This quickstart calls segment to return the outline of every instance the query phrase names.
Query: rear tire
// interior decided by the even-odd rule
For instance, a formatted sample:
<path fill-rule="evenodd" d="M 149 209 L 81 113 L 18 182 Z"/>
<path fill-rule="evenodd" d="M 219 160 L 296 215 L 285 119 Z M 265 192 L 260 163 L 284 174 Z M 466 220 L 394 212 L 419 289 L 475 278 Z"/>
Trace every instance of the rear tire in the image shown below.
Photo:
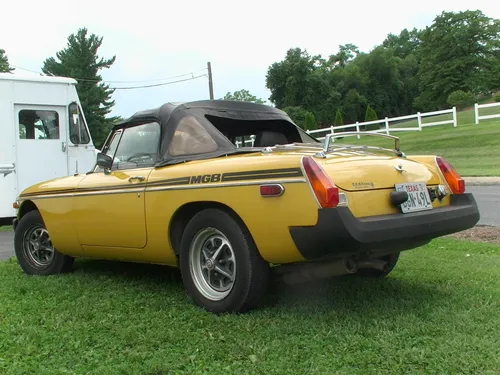
<path fill-rule="evenodd" d="M 260 255 L 248 230 L 231 215 L 219 209 L 206 209 L 196 214 L 187 225 L 182 236 L 180 252 L 180 268 L 184 284 L 187 292 L 196 305 L 214 313 L 241 313 L 257 306 L 265 293 L 269 279 L 269 266 Z"/>
<path fill-rule="evenodd" d="M 399 259 L 400 253 L 398 253 L 385 256 L 378 258 L 376 258 L 387 262 L 387 267 L 385 271 L 383 271 L 371 268 L 364 269 L 360 269 L 354 274 L 355 276 L 373 278 L 381 278 L 385 277 L 393 270 L 397 263 Z"/>
<path fill-rule="evenodd" d="M 24 215 L 17 226 L 14 237 L 14 244 L 16 257 L 20 266 L 26 274 L 46 276 L 67 272 L 71 270 L 73 264 L 74 258 L 63 254 L 57 251 L 52 244 L 50 237 L 40 214 L 37 210 L 33 210 Z"/>

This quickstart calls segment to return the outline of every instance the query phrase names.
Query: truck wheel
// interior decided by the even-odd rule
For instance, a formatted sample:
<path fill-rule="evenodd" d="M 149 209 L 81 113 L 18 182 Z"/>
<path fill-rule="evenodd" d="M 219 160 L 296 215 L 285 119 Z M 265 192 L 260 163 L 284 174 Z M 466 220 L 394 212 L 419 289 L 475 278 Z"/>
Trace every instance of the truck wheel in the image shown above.
<path fill-rule="evenodd" d="M 33 275 L 50 275 L 62 273 L 71 270 L 74 258 L 60 253 L 54 248 L 47 230 L 40 214 L 36 209 L 29 212 L 21 218 L 15 232 L 14 241 L 15 253 L 20 266 L 26 274 Z"/>
<path fill-rule="evenodd" d="M 399 251 L 398 253 L 385 256 L 377 258 L 387 262 L 387 270 L 383 271 L 375 269 L 360 269 L 353 275 L 357 276 L 364 277 L 378 278 L 382 278 L 386 276 L 393 270 L 397 263 L 400 255 Z"/>
<path fill-rule="evenodd" d="M 269 278 L 269 266 L 261 257 L 247 229 L 236 221 L 230 214 L 218 209 L 206 209 L 196 214 L 187 225 L 182 236 L 180 254 L 180 268 L 184 284 L 188 294 L 197 305 L 211 312 L 218 313 L 230 312 L 231 313 L 244 312 L 258 305 L 266 290 Z"/>

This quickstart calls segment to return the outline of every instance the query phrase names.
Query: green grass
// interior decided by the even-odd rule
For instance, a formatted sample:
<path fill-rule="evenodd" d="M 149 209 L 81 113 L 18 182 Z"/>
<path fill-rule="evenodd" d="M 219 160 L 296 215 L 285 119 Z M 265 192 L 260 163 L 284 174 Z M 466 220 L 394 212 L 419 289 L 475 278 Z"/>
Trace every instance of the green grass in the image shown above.
<path fill-rule="evenodd" d="M 416 154 L 425 154 L 440 155 L 448 159 L 462 176 L 500 176 L 500 119 L 484 120 L 477 125 L 474 124 L 474 110 L 457 112 L 458 125 L 455 129 L 452 124 L 423 128 L 422 131 L 396 132 L 390 133 L 401 138 L 401 148 L 407 155 Z M 393 141 L 363 135 L 359 141 L 356 137 L 350 137 L 334 141 L 338 143 L 362 144 L 393 147 Z M 448 120 L 452 118 L 451 114 L 428 117 L 424 119 L 423 123 Z M 391 127 L 417 127 L 416 119 L 395 124 L 391 123 Z M 500 107 L 482 109 L 480 115 L 500 113 Z M 320 133 L 316 136 L 323 136 L 324 133 Z"/>
<path fill-rule="evenodd" d="M 145 375 L 180 374 L 499 374 L 500 367 L 500 246 L 440 239 L 428 246 L 403 253 L 399 264 L 387 279 L 378 281 L 340 278 L 292 287 L 276 287 L 269 292 L 261 308 L 240 316 L 217 316 L 196 308 L 187 300 L 179 274 L 175 271 L 155 266 L 83 260 L 77 262 L 73 274 L 43 278 L 24 276 L 14 259 L 0 264 L 0 374 L 141 374 Z"/>
<path fill-rule="evenodd" d="M 11 225 L 7 225 L 9 226 L 0 226 L 0 232 L 3 232 L 12 231 L 13 229 Z"/>

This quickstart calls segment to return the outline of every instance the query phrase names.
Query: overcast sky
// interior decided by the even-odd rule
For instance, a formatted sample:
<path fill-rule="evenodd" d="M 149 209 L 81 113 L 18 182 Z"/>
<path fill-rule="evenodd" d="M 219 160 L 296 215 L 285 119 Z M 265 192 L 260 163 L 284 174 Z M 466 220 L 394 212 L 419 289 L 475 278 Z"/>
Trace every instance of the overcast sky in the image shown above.
<path fill-rule="evenodd" d="M 195 75 L 206 74 L 206 61 L 212 62 L 215 98 L 220 98 L 227 92 L 244 88 L 267 101 L 270 94 L 265 85 L 266 71 L 273 62 L 282 60 L 289 48 L 300 47 L 312 54 L 327 56 L 336 52 L 339 44 L 353 43 L 366 52 L 382 42 L 388 33 L 398 33 L 404 28 L 422 28 L 431 24 L 434 17 L 444 11 L 456 11 L 479 8 L 489 17 L 500 18 L 500 1 L 488 0 L 467 1 L 463 0 L 377 1 L 287 1 L 257 0 L 242 2 L 234 1 L 134 1 L 129 3 L 105 1 L 43 1 L 26 0 L 22 1 L 8 1 L 0 25 L 0 48 L 5 49 L 11 65 L 39 72 L 44 59 L 65 47 L 69 35 L 84 26 L 105 39 L 99 53 L 103 57 L 118 56 L 112 68 L 102 72 L 104 79 L 111 81 L 136 81 L 161 79 L 191 73 Z M 131 90 L 117 90 L 113 96 L 116 102 L 113 113 L 127 117 L 139 110 L 155 107 L 165 102 L 209 99 L 207 76 L 198 79 L 155 88 Z M 138 83 L 109 83 L 116 87 L 142 84 Z M 29 74 L 20 69 L 16 69 L 18 73 Z"/>

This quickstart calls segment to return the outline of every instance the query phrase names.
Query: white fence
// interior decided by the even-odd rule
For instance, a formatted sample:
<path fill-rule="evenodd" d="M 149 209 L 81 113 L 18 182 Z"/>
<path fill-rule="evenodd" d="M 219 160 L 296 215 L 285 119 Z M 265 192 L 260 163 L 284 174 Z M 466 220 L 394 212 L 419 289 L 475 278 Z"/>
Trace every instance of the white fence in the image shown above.
<path fill-rule="evenodd" d="M 307 134 L 326 133 L 321 137 L 315 137 L 319 140 L 323 140 L 328 133 L 332 134 L 339 133 L 339 130 L 356 127 L 356 132 L 361 134 L 357 136 L 358 140 L 363 132 L 372 133 L 385 133 L 389 136 L 391 132 L 412 131 L 420 131 L 426 127 L 437 126 L 449 124 L 453 124 L 454 127 L 457 127 L 457 117 L 456 106 L 451 109 L 422 113 L 391 118 L 385 117 L 385 119 L 366 122 L 357 122 L 353 124 L 338 126 L 332 126 L 315 130 L 307 130 Z M 408 120 L 412 120 L 416 118 L 418 126 L 410 127 L 391 127 L 391 122 Z M 446 120 L 423 123 L 423 119 L 430 116 L 443 115 L 447 114 L 451 114 L 453 118 Z M 239 141 L 235 142 L 237 147 L 253 146 L 255 136 L 251 136 L 249 140 Z M 366 131 L 364 127 L 375 124 L 383 125 L 381 129 Z M 481 118 L 492 118 L 491 116 L 485 116 Z M 487 107 L 492 105 L 483 105 Z M 334 142 L 334 138 L 330 141 Z M 499 105 L 500 103 L 495 103 Z"/>
<path fill-rule="evenodd" d="M 391 132 L 410 131 L 420 131 L 425 127 L 436 126 L 448 124 L 453 124 L 454 127 L 457 127 L 457 119 L 456 106 L 451 109 L 422 113 L 418 112 L 417 114 L 390 118 L 386 117 L 385 119 L 366 122 L 357 122 L 353 124 L 338 126 L 332 126 L 325 128 L 314 130 L 307 130 L 307 134 L 312 134 L 326 132 L 323 137 L 315 137 L 319 140 L 323 140 L 328 133 L 332 134 L 339 133 L 338 130 L 355 127 L 357 133 L 367 132 L 376 133 L 385 133 L 389 136 Z M 391 122 L 406 120 L 411 120 L 413 119 L 417 119 L 418 127 L 390 127 Z M 423 123 L 422 119 L 429 116 L 442 115 L 445 114 L 452 114 L 452 119 L 448 120 Z M 367 131 L 361 128 L 374 124 L 384 125 L 381 129 Z M 357 139 L 361 138 L 358 134 Z"/>
<path fill-rule="evenodd" d="M 479 121 L 482 120 L 497 118 L 500 118 L 500 113 L 491 115 L 486 115 L 480 116 L 479 113 L 479 109 L 484 108 L 486 108 L 500 106 L 500 102 L 496 103 L 482 104 L 475 103 L 474 107 L 475 117 L 475 124 L 479 124 Z"/>
<path fill-rule="evenodd" d="M 236 141 L 235 143 L 237 148 L 242 147 L 253 147 L 253 146 L 255 139 L 255 135 L 251 135 L 249 140 L 245 140 L 242 142 L 240 141 Z"/>

